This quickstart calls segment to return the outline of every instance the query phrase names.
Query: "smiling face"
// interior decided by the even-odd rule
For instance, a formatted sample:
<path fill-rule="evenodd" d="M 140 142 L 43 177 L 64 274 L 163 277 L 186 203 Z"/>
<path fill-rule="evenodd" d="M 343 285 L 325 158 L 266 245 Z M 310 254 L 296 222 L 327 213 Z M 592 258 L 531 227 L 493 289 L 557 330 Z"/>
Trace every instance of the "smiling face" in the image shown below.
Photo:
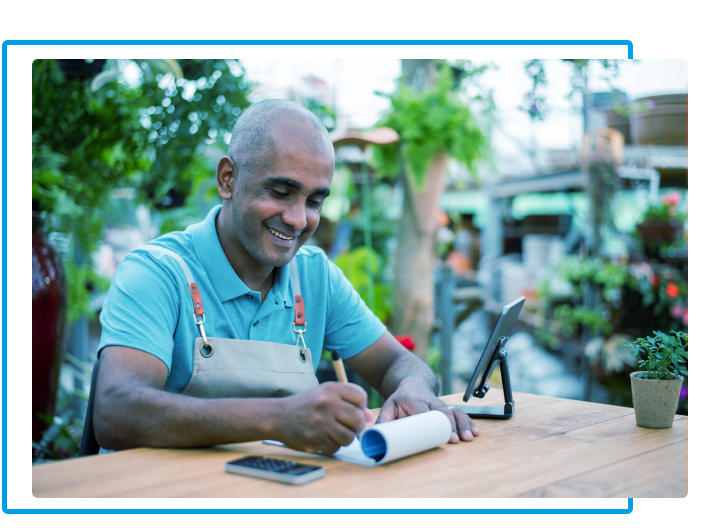
<path fill-rule="evenodd" d="M 299 248 L 311 237 L 318 225 L 324 199 L 328 195 L 334 169 L 334 153 L 330 142 L 305 119 L 294 119 L 274 124 L 268 133 L 271 154 L 265 163 L 248 170 L 238 170 L 228 157 L 221 159 L 218 168 L 218 189 L 224 200 L 223 208 L 218 219 L 218 233 L 226 253 L 234 258 L 251 269 L 258 265 L 265 268 L 282 266 L 290 262 Z"/>

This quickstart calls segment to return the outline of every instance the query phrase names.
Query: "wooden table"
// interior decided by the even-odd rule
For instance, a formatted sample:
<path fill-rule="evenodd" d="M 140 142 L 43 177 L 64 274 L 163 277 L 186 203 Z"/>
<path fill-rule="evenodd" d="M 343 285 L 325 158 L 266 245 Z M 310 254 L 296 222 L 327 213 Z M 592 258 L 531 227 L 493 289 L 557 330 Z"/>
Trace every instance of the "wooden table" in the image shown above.
<path fill-rule="evenodd" d="M 138 449 L 41 465 L 33 467 L 33 494 L 37 497 L 497 497 L 684 497 L 687 493 L 687 416 L 676 416 L 672 429 L 648 429 L 635 426 L 634 409 L 518 393 L 514 393 L 517 411 L 510 420 L 476 420 L 481 434 L 469 443 L 452 444 L 382 466 L 369 468 L 256 442 L 201 449 Z M 224 473 L 224 462 L 250 454 L 279 457 L 326 466 L 326 477 L 300 487 Z M 497 405 L 501 403 L 501 390 L 493 390 L 482 400 L 469 400 L 472 404 Z M 442 398 L 449 403 L 462 403 L 460 394 Z"/>

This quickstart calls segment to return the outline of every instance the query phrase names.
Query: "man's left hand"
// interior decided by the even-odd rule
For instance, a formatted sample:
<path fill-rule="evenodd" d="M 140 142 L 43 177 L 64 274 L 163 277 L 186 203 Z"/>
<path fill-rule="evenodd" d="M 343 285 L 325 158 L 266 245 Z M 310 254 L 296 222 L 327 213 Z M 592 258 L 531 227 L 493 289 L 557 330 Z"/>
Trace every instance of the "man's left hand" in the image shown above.
<path fill-rule="evenodd" d="M 458 443 L 460 439 L 466 441 L 470 441 L 479 434 L 479 430 L 466 413 L 456 408 L 449 408 L 447 404 L 441 400 L 425 385 L 419 381 L 407 379 L 403 381 L 385 403 L 381 409 L 376 423 L 381 423 L 434 410 L 442 411 L 448 418 L 452 427 L 452 432 L 449 443 Z"/>

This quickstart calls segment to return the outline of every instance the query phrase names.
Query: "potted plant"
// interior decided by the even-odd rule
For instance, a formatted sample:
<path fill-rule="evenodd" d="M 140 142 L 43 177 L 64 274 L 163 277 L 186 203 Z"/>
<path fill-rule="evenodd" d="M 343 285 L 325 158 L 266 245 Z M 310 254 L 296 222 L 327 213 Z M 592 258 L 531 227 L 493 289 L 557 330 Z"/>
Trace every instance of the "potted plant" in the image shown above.
<path fill-rule="evenodd" d="M 687 333 L 671 331 L 672 336 L 655 330 L 655 337 L 639 338 L 635 342 L 625 345 L 633 350 L 633 355 L 638 358 L 640 368 L 645 370 L 631 373 L 630 378 L 637 426 L 652 428 L 671 428 L 678 403 L 684 375 L 688 374 L 686 369 L 688 353 L 687 348 L 688 338 Z"/>
<path fill-rule="evenodd" d="M 651 243 L 674 242 L 679 238 L 683 227 L 683 222 L 686 218 L 686 214 L 679 210 L 679 205 L 681 198 L 681 194 L 675 191 L 662 198 L 661 203 L 650 205 L 644 214 L 642 222 L 636 226 L 639 233 L 645 243 Z"/>

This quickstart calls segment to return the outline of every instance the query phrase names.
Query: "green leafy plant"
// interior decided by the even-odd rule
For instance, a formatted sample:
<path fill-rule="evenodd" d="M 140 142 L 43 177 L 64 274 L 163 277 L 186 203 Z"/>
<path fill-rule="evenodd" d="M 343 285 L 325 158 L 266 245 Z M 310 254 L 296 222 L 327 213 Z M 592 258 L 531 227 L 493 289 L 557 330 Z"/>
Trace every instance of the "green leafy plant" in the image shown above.
<path fill-rule="evenodd" d="M 559 349 L 561 339 L 579 335 L 580 328 L 588 328 L 593 338 L 601 337 L 608 340 L 615 333 L 634 326 L 645 328 L 646 332 L 654 328 L 665 326 L 679 330 L 688 327 L 688 311 L 687 307 L 688 289 L 686 278 L 682 271 L 670 266 L 653 262 L 628 263 L 623 261 L 613 262 L 602 257 L 590 257 L 586 258 L 566 257 L 556 266 L 553 278 L 540 284 L 538 290 L 538 313 L 540 322 L 536 330 L 536 335 L 540 341 L 554 349 Z M 588 283 L 599 290 L 601 302 L 591 309 L 584 304 L 584 287 Z"/>
<path fill-rule="evenodd" d="M 443 153 L 465 164 L 471 172 L 474 162 L 479 159 L 486 144 L 486 140 L 476 120 L 467 105 L 461 101 L 460 94 L 454 87 L 454 79 L 450 67 L 444 64 L 440 67 L 437 83 L 428 91 L 415 91 L 410 86 L 400 85 L 393 94 L 381 94 L 389 98 L 392 106 L 391 111 L 384 116 L 378 125 L 393 128 L 400 136 L 399 142 L 374 147 L 373 162 L 381 176 L 396 176 L 399 172 L 398 162 L 401 156 L 409 165 L 412 184 L 417 189 L 423 189 L 425 172 L 433 156 L 438 153 Z"/>
<path fill-rule="evenodd" d="M 367 264 L 371 261 L 371 270 L 374 278 L 381 273 L 381 258 L 377 253 L 363 246 L 343 254 L 336 258 L 334 262 L 341 270 L 367 305 L 371 305 L 367 296 L 369 281 L 373 279 L 367 272 Z M 381 321 L 386 321 L 391 314 L 392 310 L 391 298 L 392 298 L 391 286 L 380 278 L 375 279 L 373 288 L 375 313 Z"/>
<path fill-rule="evenodd" d="M 682 211 L 679 206 L 681 199 L 681 193 L 674 191 L 661 198 L 661 203 L 651 204 L 644 213 L 642 221 L 646 222 L 651 220 L 666 221 L 681 221 L 685 220 L 687 216 L 686 211 Z"/>
<path fill-rule="evenodd" d="M 208 166 L 203 155 L 204 148 L 226 139 L 236 119 L 248 104 L 249 85 L 244 81 L 244 71 L 236 60 L 181 60 L 165 74 L 154 69 L 154 61 L 107 61 L 114 69 L 124 63 L 138 64 L 140 75 L 138 85 L 129 85 L 108 69 L 99 84 L 84 78 L 65 77 L 54 60 L 34 60 L 32 67 L 32 186 L 33 212 L 63 256 L 67 269 L 69 320 L 74 321 L 84 315 L 93 316 L 90 306 L 91 290 L 104 290 L 108 285 L 93 272 L 92 256 L 98 247 L 115 201 L 113 196 L 116 191 L 129 188 L 134 189 L 135 205 L 141 203 L 153 208 L 179 207 L 208 173 Z M 183 75 L 177 79 L 174 70 Z"/>
<path fill-rule="evenodd" d="M 656 330 L 653 337 L 640 338 L 629 344 L 621 343 L 633 350 L 632 355 L 638 358 L 638 367 L 645 370 L 639 377 L 644 379 L 661 380 L 668 380 L 687 375 L 688 345 L 688 333 L 671 331 L 672 336 Z"/>

